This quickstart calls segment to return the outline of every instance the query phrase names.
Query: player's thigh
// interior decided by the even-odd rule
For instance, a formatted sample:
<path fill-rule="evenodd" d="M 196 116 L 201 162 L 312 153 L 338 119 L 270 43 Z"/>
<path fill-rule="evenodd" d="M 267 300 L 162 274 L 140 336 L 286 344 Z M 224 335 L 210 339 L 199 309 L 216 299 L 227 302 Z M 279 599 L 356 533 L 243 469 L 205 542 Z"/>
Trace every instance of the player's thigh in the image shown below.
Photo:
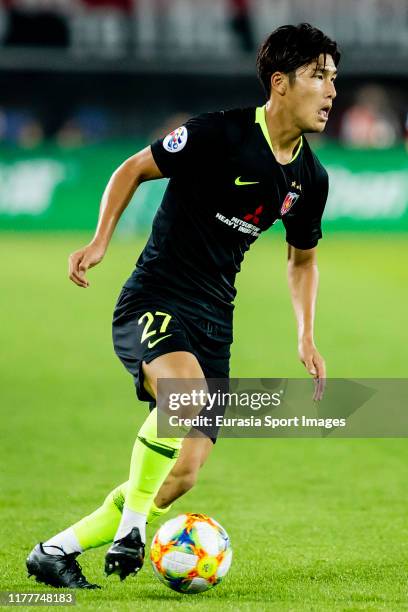
<path fill-rule="evenodd" d="M 164 354 L 157 357 L 148 363 L 143 361 L 142 367 L 145 389 L 151 396 L 157 399 L 157 383 L 158 379 L 190 380 L 194 381 L 201 380 L 205 381 L 205 377 L 197 357 L 193 354 L 186 351 L 176 351 L 170 353 Z M 183 389 L 189 391 L 184 383 Z M 194 383 L 191 384 L 194 388 Z"/>

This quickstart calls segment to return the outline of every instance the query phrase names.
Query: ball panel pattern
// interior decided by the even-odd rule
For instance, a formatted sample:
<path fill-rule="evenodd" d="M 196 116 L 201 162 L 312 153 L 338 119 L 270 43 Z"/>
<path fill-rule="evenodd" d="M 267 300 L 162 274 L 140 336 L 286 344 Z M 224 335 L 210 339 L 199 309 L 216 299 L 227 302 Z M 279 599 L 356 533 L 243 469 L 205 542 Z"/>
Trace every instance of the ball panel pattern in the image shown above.
<path fill-rule="evenodd" d="M 150 554 L 151 560 L 155 574 L 164 584 L 172 589 L 182 593 L 197 593 L 210 589 L 220 582 L 227 573 L 231 565 L 232 555 L 229 538 L 226 532 L 221 525 L 206 515 L 189 513 L 181 515 L 168 521 L 158 530 L 153 539 Z"/>

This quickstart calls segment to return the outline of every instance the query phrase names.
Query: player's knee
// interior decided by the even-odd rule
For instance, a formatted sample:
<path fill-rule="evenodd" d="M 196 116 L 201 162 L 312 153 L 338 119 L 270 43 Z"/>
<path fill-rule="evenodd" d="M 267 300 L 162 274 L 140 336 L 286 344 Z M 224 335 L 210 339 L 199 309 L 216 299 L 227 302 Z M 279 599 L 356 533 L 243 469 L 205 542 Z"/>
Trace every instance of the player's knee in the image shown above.
<path fill-rule="evenodd" d="M 167 381 L 161 389 L 161 393 L 162 397 L 168 397 L 170 394 L 175 395 L 187 394 L 191 396 L 195 392 L 194 397 L 204 398 L 208 390 L 204 374 L 196 357 L 189 353 L 180 352 L 161 356 L 157 358 L 148 364 L 143 363 L 144 384 L 146 389 L 157 400 L 157 379 L 167 379 Z"/>

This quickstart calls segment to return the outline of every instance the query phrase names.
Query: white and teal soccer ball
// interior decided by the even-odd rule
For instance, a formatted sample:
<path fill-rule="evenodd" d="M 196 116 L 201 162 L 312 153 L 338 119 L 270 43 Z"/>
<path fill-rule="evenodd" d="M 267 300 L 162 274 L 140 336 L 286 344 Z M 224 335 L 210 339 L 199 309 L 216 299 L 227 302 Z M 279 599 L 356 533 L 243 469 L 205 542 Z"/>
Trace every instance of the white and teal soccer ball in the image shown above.
<path fill-rule="evenodd" d="M 223 527 L 215 520 L 205 515 L 188 513 L 179 516 L 164 523 L 156 533 L 152 542 L 150 556 L 153 568 L 156 575 L 166 586 L 180 593 L 193 594 L 205 591 L 212 588 L 221 582 L 228 572 L 231 564 L 232 554 L 229 537 Z"/>

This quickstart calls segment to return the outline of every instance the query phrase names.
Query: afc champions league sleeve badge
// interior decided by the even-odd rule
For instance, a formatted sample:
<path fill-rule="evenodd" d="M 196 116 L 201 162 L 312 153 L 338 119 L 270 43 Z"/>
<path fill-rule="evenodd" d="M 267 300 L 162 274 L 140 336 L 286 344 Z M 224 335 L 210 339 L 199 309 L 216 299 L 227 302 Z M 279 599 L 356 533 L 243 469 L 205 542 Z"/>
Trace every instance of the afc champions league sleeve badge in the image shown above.
<path fill-rule="evenodd" d="M 187 142 L 188 136 L 188 131 L 185 126 L 181 126 L 166 136 L 163 141 L 163 145 L 164 149 L 171 153 L 176 153 L 182 150 L 185 146 Z"/>

